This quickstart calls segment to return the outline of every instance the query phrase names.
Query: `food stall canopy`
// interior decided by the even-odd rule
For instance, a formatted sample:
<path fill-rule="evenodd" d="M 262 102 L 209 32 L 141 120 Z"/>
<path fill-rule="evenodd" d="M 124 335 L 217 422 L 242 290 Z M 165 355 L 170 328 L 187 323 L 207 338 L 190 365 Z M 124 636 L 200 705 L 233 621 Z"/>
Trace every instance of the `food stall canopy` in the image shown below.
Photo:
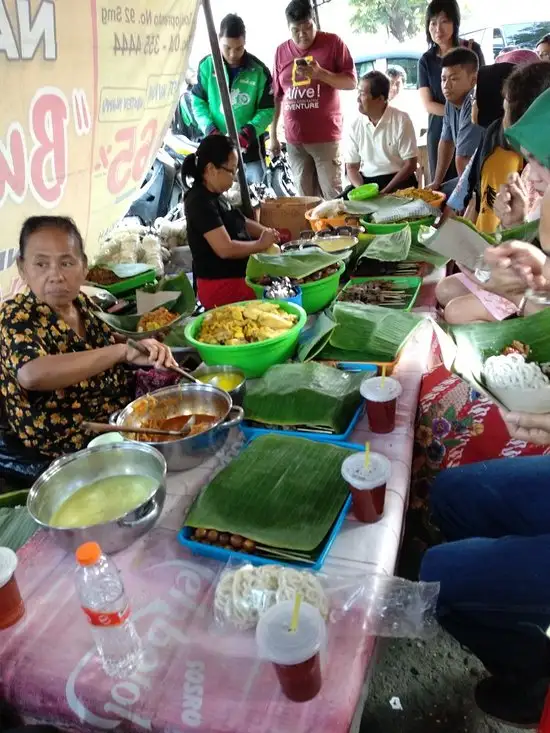
<path fill-rule="evenodd" d="M 19 228 L 30 215 L 55 214 L 72 216 L 82 232 L 90 259 L 97 252 L 101 235 L 123 217 L 140 187 L 171 122 L 184 81 L 200 0 L 126 0 L 121 4 L 83 0 L 68 2 L 1 0 L 0 5 L 0 77 L 2 81 L 2 104 L 0 110 L 0 218 L 3 227 L 0 248 L 0 301 L 13 296 L 22 286 L 16 267 Z"/>

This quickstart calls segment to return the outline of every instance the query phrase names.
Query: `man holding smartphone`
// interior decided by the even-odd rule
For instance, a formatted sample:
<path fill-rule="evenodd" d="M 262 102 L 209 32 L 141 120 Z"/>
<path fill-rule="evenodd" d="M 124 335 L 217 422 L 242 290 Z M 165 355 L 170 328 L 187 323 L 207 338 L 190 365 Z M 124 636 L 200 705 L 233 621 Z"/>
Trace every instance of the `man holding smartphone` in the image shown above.
<path fill-rule="evenodd" d="M 342 168 L 340 150 L 343 121 L 338 90 L 355 90 L 356 78 L 353 60 L 347 47 L 338 36 L 317 30 L 310 0 L 292 0 L 285 10 L 291 39 L 279 46 L 276 52 L 273 79 L 274 84 L 275 110 L 270 139 L 272 154 L 276 157 L 280 152 L 277 127 L 282 109 L 289 160 L 299 195 L 304 196 L 322 195 L 326 199 L 335 198 L 342 191 Z"/>

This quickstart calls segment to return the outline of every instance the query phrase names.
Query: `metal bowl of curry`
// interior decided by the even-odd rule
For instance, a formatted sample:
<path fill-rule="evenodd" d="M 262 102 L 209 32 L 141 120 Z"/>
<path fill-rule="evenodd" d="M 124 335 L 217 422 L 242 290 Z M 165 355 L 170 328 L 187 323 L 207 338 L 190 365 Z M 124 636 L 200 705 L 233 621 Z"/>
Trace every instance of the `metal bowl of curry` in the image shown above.
<path fill-rule="evenodd" d="M 234 405 L 228 393 L 212 385 L 183 383 L 159 390 L 139 398 L 111 417 L 111 423 L 119 427 L 129 427 L 179 431 L 183 430 L 193 415 L 195 419 L 190 434 L 181 438 L 168 438 L 158 435 L 142 435 L 140 442 L 144 442 L 156 448 L 165 457 L 168 471 L 185 471 L 196 467 L 208 459 L 224 445 L 228 437 L 229 429 L 241 423 L 245 414 L 242 408 Z"/>

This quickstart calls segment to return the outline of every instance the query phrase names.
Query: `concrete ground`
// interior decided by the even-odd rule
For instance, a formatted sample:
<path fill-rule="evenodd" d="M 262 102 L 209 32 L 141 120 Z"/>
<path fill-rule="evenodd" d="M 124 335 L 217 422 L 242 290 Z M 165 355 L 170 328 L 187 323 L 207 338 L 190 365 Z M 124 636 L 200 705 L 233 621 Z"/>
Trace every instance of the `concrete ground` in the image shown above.
<path fill-rule="evenodd" d="M 474 685 L 486 674 L 476 658 L 466 652 L 446 633 L 442 632 L 435 639 L 425 642 L 410 640 L 382 640 L 379 646 L 379 660 L 372 678 L 360 729 L 361 733 L 518 733 L 518 729 L 508 727 L 486 717 L 475 706 L 473 696 Z M 399 698 L 401 710 L 394 710 L 389 702 L 393 698 Z"/>

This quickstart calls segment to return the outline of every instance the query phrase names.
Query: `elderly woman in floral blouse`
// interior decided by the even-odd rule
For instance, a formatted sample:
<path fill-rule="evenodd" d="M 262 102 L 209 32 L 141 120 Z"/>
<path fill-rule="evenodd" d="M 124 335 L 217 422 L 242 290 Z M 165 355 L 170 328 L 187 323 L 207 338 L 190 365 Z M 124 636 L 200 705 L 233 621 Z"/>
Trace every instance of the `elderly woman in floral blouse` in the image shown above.
<path fill-rule="evenodd" d="M 150 353 L 144 356 L 116 338 L 108 326 L 95 315 L 80 290 L 88 272 L 81 234 L 72 220 L 64 217 L 40 216 L 27 219 L 20 233 L 18 268 L 29 290 L 5 303 L 0 310 L 0 391 L 10 432 L 26 446 L 50 457 L 82 449 L 90 437 L 81 428 L 82 421 L 106 421 L 111 413 L 123 407 L 133 399 L 133 380 L 127 365 L 146 365 L 161 368 L 175 364 L 169 348 L 154 340 L 142 340 Z"/>

